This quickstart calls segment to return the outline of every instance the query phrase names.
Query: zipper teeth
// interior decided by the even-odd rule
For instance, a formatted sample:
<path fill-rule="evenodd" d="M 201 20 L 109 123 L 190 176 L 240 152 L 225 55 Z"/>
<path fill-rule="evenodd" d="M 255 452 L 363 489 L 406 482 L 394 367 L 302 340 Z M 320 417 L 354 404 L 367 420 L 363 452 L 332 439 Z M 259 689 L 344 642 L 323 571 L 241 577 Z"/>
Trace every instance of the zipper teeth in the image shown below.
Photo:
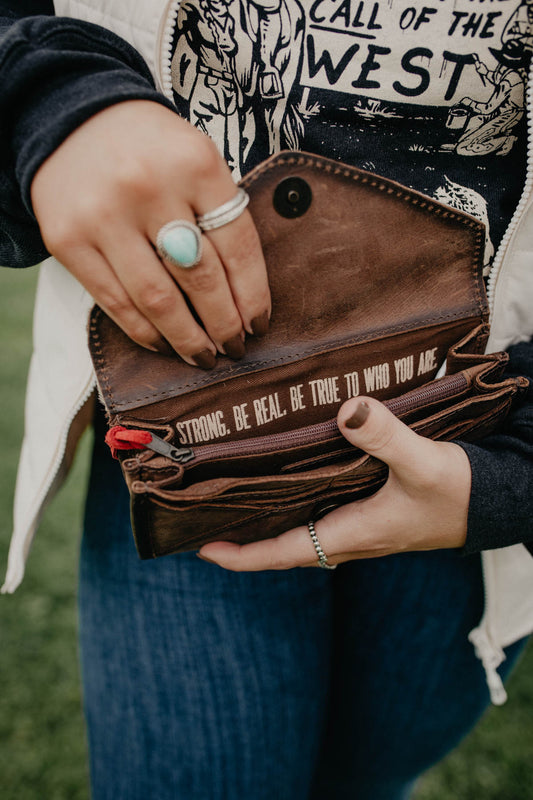
<path fill-rule="evenodd" d="M 172 83 L 171 60 L 172 62 L 172 42 L 178 13 L 181 0 L 171 0 L 167 13 L 165 24 L 161 40 L 160 66 L 161 78 L 161 88 L 164 94 L 170 101 L 174 102 Z"/>
<path fill-rule="evenodd" d="M 19 519 L 15 519 L 15 527 L 10 546 L 8 565 L 5 581 L 1 589 L 1 593 L 13 593 L 23 580 L 26 559 L 31 542 L 40 518 L 40 513 L 55 482 L 63 461 L 70 427 L 76 416 L 90 397 L 96 382 L 92 373 L 90 380 L 86 382 L 84 390 L 72 410 L 57 446 L 52 462 L 42 483 L 35 495 L 30 522 L 23 527 L 19 527 Z"/>
<path fill-rule="evenodd" d="M 384 403 L 390 411 L 396 414 L 403 411 L 407 411 L 414 407 L 421 401 L 435 399 L 446 399 L 454 394 L 459 388 L 466 388 L 468 381 L 462 373 L 450 376 L 447 376 L 436 381 L 423 389 L 418 390 L 414 390 L 410 397 L 406 398 L 404 397 L 394 398 Z"/>
<path fill-rule="evenodd" d="M 317 443 L 331 438 L 332 434 L 339 438 L 343 438 L 339 430 L 335 418 L 327 421 L 289 432 L 273 434 L 241 441 L 218 444 L 205 445 L 191 449 L 195 463 L 222 455 L 230 456 L 235 454 L 244 455 L 248 453 L 253 454 L 259 454 L 270 451 L 273 447 L 280 449 L 288 449 L 295 444 Z M 444 399 L 456 393 L 457 389 L 467 386 L 467 379 L 461 374 L 440 379 L 422 390 L 414 390 L 408 398 L 402 397 L 389 400 L 383 403 L 394 413 L 405 412 L 415 407 L 421 402 L 436 399 Z"/>
<path fill-rule="evenodd" d="M 521 196 L 514 213 L 501 241 L 494 259 L 487 285 L 487 296 L 491 322 L 494 312 L 495 292 L 496 284 L 501 273 L 505 254 L 510 241 L 517 228 L 523 212 L 526 206 L 533 188 L 533 111 L 532 107 L 533 101 L 533 61 L 532 61 L 528 77 L 528 86 L 526 92 L 526 112 L 528 125 L 526 175 L 525 181 Z"/>
<path fill-rule="evenodd" d="M 72 423 L 87 401 L 96 385 L 96 379 L 92 373 L 89 380 L 86 384 L 83 392 L 76 403 L 67 419 L 61 435 L 52 464 L 36 496 L 34 507 L 40 509 L 42 508 L 60 470 L 66 450 L 67 441 L 70 429 Z"/>
<path fill-rule="evenodd" d="M 234 453 L 245 454 L 246 452 L 255 453 L 267 452 L 274 447 L 279 449 L 284 447 L 288 449 L 296 443 L 311 441 L 318 442 L 328 438 L 334 433 L 341 437 L 336 421 L 332 419 L 309 427 L 283 433 L 272 434 L 264 436 L 225 444 L 219 444 L 203 446 L 194 449 L 195 460 L 215 457 L 220 454 L 227 455 Z"/>

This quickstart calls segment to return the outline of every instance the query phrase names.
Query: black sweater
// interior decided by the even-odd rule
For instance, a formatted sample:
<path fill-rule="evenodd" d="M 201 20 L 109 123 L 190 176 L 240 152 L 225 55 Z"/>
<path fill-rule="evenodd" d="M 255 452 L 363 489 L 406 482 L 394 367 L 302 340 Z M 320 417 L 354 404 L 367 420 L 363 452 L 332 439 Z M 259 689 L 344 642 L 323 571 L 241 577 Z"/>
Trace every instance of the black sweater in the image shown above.
<path fill-rule="evenodd" d="M 74 129 L 99 110 L 123 100 L 146 99 L 174 108 L 155 88 L 147 66 L 136 50 L 110 31 L 82 21 L 55 17 L 52 0 L 0 0 L 0 138 L 0 265 L 25 267 L 36 263 L 47 256 L 31 206 L 30 187 L 34 174 L 41 164 Z M 527 395 L 508 417 L 502 430 L 477 444 L 460 443 L 468 455 L 472 469 L 472 487 L 465 554 L 525 542 L 533 553 L 533 387 L 531 382 Z M 525 342 L 510 348 L 509 374 L 522 374 L 533 380 L 533 343 Z"/>

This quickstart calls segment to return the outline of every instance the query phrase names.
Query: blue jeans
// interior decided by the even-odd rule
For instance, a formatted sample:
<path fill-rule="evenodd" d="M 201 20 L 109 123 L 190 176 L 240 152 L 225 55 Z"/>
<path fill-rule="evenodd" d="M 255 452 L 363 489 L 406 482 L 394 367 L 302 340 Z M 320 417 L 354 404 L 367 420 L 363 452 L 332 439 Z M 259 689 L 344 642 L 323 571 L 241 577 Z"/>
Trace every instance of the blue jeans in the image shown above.
<path fill-rule="evenodd" d="M 463 557 L 452 551 L 408 554 L 347 563 L 331 573 L 318 569 L 295 569 L 287 572 L 231 573 L 187 553 L 146 562 L 138 560 L 129 524 L 128 496 L 118 467 L 96 439 L 81 558 L 80 589 L 82 669 L 94 800 L 367 800 L 397 800 L 408 797 L 414 780 L 447 753 L 475 723 L 489 702 L 483 669 L 466 637 L 482 614 L 483 596 L 479 557 Z M 521 647 L 520 643 L 510 648 L 501 673 L 508 672 Z"/>

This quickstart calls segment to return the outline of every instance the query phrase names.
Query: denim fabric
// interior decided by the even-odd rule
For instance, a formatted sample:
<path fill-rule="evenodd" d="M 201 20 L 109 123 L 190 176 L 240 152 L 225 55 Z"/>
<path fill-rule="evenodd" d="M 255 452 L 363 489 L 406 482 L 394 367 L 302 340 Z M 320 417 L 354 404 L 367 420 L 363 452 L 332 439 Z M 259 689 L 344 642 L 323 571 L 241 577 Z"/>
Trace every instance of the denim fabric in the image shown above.
<path fill-rule="evenodd" d="M 96 445 L 81 559 L 80 591 L 82 667 L 94 800 L 373 800 L 400 800 L 408 797 L 415 777 L 450 750 L 477 720 L 489 701 L 483 670 L 466 635 L 479 622 L 483 601 L 479 555 L 464 557 L 452 551 L 402 555 L 350 563 L 331 573 L 317 569 L 297 569 L 285 572 L 230 573 L 189 553 L 141 563 L 135 552 L 128 517 L 128 497 L 118 465 Z M 507 672 L 521 648 L 519 644 L 510 649 L 503 673 Z"/>

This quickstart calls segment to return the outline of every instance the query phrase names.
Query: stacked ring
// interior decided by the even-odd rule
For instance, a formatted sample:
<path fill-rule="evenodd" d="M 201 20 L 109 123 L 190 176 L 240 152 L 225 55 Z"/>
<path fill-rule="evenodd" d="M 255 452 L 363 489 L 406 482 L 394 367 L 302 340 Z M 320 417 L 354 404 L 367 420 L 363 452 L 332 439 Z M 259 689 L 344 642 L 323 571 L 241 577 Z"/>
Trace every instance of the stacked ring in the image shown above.
<path fill-rule="evenodd" d="M 202 231 L 214 230 L 224 226 L 235 220 L 242 214 L 249 202 L 249 197 L 243 189 L 239 188 L 236 195 L 229 201 L 211 211 L 197 217 L 197 224 L 181 219 L 173 220 L 166 224 L 158 231 L 156 239 L 156 248 L 160 257 L 181 268 L 187 269 L 193 267 L 200 261 L 202 252 Z"/>
<path fill-rule="evenodd" d="M 197 223 L 199 228 L 203 231 L 213 230 L 224 226 L 235 220 L 243 213 L 249 202 L 249 197 L 243 189 L 239 188 L 236 195 L 230 200 L 209 212 L 197 217 Z"/>

